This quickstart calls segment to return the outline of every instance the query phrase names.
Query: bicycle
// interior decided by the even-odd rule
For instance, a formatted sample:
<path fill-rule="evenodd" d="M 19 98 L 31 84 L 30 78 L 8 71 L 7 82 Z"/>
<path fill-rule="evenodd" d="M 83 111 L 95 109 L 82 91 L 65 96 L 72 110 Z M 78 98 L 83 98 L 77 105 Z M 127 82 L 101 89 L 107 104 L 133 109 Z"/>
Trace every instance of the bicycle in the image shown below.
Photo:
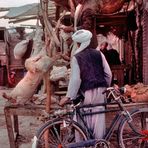
<path fill-rule="evenodd" d="M 107 95 L 107 100 L 111 96 L 113 97 L 110 99 L 114 101 L 110 103 L 109 104 L 116 104 L 119 106 L 119 111 L 114 118 L 107 131 L 103 138 L 104 139 L 94 139 L 94 138 L 91 132 L 88 128 L 86 123 L 83 118 L 83 116 L 86 116 L 94 114 L 105 113 L 113 111 L 118 111 L 116 110 L 106 110 L 98 112 L 93 112 L 88 114 L 86 113 L 81 112 L 81 109 L 87 107 L 100 106 L 105 105 L 105 107 L 108 103 L 99 104 L 91 105 L 80 105 L 80 103 L 76 105 L 70 106 L 54 111 L 52 115 L 51 113 L 48 117 L 52 119 L 48 121 L 37 131 L 36 136 L 34 136 L 34 140 L 32 148 L 68 148 L 88 147 L 101 148 L 110 148 L 109 141 L 113 134 L 115 130 L 115 128 L 118 124 L 117 136 L 118 146 L 122 148 L 148 148 L 148 127 L 147 123 L 148 117 L 148 108 L 137 108 L 130 112 L 125 108 L 122 102 L 122 100 L 124 97 L 119 88 L 118 90 L 112 87 L 109 87 L 105 92 Z M 75 112 L 76 112 L 84 124 L 85 128 L 81 126 L 78 122 L 73 121 L 73 116 Z M 77 141 L 75 136 L 76 132 L 79 136 L 80 141 Z M 54 119 L 51 118 L 56 118 Z"/>

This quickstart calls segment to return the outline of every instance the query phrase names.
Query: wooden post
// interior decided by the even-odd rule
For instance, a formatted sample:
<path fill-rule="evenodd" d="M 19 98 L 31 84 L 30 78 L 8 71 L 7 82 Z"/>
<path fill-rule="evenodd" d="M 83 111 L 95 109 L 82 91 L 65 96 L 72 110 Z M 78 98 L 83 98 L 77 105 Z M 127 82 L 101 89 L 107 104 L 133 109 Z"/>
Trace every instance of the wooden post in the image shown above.
<path fill-rule="evenodd" d="M 44 21 L 46 33 L 45 31 L 45 39 L 46 49 L 48 52 L 48 56 L 51 57 L 52 55 L 52 48 L 51 48 L 53 43 L 58 47 L 60 47 L 60 42 L 56 34 L 56 31 L 54 30 L 53 29 L 50 22 L 48 18 L 48 0 L 40 0 L 41 5 L 42 9 L 42 13 Z M 46 100 L 46 104 L 45 108 L 47 113 L 49 113 L 51 108 L 51 86 L 49 76 L 49 72 L 47 72 L 44 77 L 44 83 L 46 90 L 47 96 Z M 45 144 L 45 148 L 49 148 L 48 138 L 49 136 L 49 131 L 47 131 L 49 130 L 45 131 L 44 136 Z M 59 11 L 58 13 L 59 10 L 57 9 L 57 17 L 59 17 L 58 15 Z M 57 23 L 57 26 L 60 24 L 61 23 Z M 49 41 L 51 41 L 50 42 L 50 46 L 49 44 Z M 50 40 L 49 39 L 49 35 L 50 36 Z M 48 48 L 48 46 L 49 47 L 49 51 Z M 57 28 L 59 27 L 55 27 Z"/>
<path fill-rule="evenodd" d="M 37 117 L 41 116 L 42 112 L 42 111 L 44 108 L 44 106 L 38 105 L 16 105 L 10 104 L 12 105 L 5 105 L 4 110 L 4 111 L 6 122 L 7 129 L 8 135 L 10 146 L 10 148 L 18 148 L 19 146 L 19 144 L 17 140 L 18 136 L 14 134 L 15 131 L 18 135 L 19 131 L 18 120 L 18 116 L 39 116 Z M 14 117 L 14 124 L 13 123 L 12 117 Z M 17 122 L 17 125 L 14 125 L 16 124 Z"/>
<path fill-rule="evenodd" d="M 8 135 L 10 142 L 9 140 L 10 144 L 10 148 L 16 148 L 15 138 L 13 132 L 13 128 L 12 123 L 13 125 L 12 121 L 11 116 L 9 112 L 9 110 L 4 109 L 6 122 L 7 127 Z"/>
<path fill-rule="evenodd" d="M 58 38 L 52 27 L 52 26 L 48 19 L 48 0 L 42 1 L 44 0 L 41 0 L 42 12 L 43 17 L 45 26 L 47 32 L 51 37 L 52 39 L 53 37 L 53 40 L 58 47 L 60 47 L 60 43 Z"/>
<path fill-rule="evenodd" d="M 45 78 L 45 84 L 47 96 L 46 101 L 46 108 L 45 106 L 46 112 L 50 113 L 48 112 L 50 112 L 51 104 L 51 90 L 49 77 L 49 73 L 48 71 L 45 75 L 44 80 Z"/>
<path fill-rule="evenodd" d="M 19 133 L 19 129 L 18 116 L 16 115 L 13 116 L 14 120 L 14 131 L 17 135 L 18 137 Z"/>
<path fill-rule="evenodd" d="M 49 76 L 49 72 L 48 72 L 46 73 L 45 74 L 44 79 L 44 83 L 47 95 L 46 102 L 46 104 L 45 109 L 48 114 L 50 112 L 51 104 L 51 94 L 50 83 Z M 44 136 L 45 144 L 45 148 L 49 148 L 49 145 L 48 140 L 49 134 L 48 129 L 46 132 L 45 130 Z"/>
<path fill-rule="evenodd" d="M 75 5 L 73 0 L 68 0 L 69 6 L 70 4 L 71 16 L 74 17 L 75 9 Z"/>
<path fill-rule="evenodd" d="M 48 20 L 48 0 L 42 1 L 44 0 L 41 0 L 42 12 L 45 26 L 45 30 L 48 32 L 45 32 L 45 44 L 47 49 L 49 45 L 49 41 L 48 39 L 49 35 L 53 35 L 51 36 L 55 39 L 55 43 L 58 45 L 59 44 L 59 40 L 58 40 L 56 35 L 55 34 L 49 21 Z M 46 104 L 45 109 L 48 114 L 50 112 L 51 104 L 51 92 L 50 87 L 49 72 L 47 72 L 46 74 L 45 72 L 44 79 L 44 83 L 47 95 L 46 102 Z M 44 136 L 45 144 L 45 148 L 49 148 L 48 138 L 49 136 L 49 132 L 48 130 L 46 131 L 45 132 L 43 136 Z M 50 52 L 51 48 L 48 52 L 48 56 L 51 57 L 51 50 Z"/>

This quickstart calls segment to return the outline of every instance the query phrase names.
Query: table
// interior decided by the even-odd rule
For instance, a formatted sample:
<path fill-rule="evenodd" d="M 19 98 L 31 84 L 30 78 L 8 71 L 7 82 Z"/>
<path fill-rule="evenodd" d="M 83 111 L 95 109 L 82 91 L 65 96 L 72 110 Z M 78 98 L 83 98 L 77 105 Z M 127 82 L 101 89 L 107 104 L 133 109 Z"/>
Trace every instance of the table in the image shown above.
<path fill-rule="evenodd" d="M 19 134 L 19 127 L 18 120 L 18 116 L 41 116 L 41 111 L 45 108 L 44 106 L 34 105 L 35 106 L 29 105 L 6 105 L 4 108 L 5 117 L 6 121 L 6 123 L 8 134 L 10 146 L 10 148 L 17 148 L 18 146 L 16 142 L 16 139 Z M 16 132 L 16 137 L 15 135 Z"/>
<path fill-rule="evenodd" d="M 42 112 L 45 108 L 45 106 L 41 105 L 5 105 L 4 110 L 6 121 L 6 123 L 8 134 L 10 146 L 10 148 L 17 148 L 19 147 L 16 141 L 17 136 L 15 138 L 15 132 L 16 134 L 17 135 L 19 135 L 19 127 L 18 116 L 41 116 L 42 114 Z M 140 108 L 144 107 L 148 107 L 148 102 L 146 103 L 136 103 L 124 104 L 129 110 L 132 109 L 139 107 Z M 118 107 L 117 105 L 108 105 L 108 108 L 111 109 L 115 110 L 119 108 Z M 50 108 L 53 109 L 57 109 L 54 106 Z M 111 116 L 110 112 L 108 115 L 109 116 Z M 110 120 L 108 117 L 107 119 L 110 121 Z M 12 119 L 13 117 L 13 121 Z"/>

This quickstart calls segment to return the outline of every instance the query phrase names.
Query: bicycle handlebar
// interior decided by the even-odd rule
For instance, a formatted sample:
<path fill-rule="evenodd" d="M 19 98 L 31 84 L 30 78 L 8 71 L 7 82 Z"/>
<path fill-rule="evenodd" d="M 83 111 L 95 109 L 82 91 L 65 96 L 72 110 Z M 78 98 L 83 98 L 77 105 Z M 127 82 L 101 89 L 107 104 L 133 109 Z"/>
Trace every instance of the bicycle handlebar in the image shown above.
<path fill-rule="evenodd" d="M 124 113 L 128 115 L 130 117 L 129 113 L 124 106 L 122 100 L 123 102 L 123 98 L 125 101 L 125 96 L 121 95 L 124 94 L 126 92 L 126 88 L 124 87 L 117 88 L 111 87 L 107 88 L 103 93 L 106 93 L 107 95 L 107 99 L 112 98 L 110 97 L 114 98 L 112 99 L 116 101 L 120 109 L 120 110 L 124 111 Z"/>
<path fill-rule="evenodd" d="M 79 101 L 74 100 L 70 100 L 67 102 L 66 103 L 64 108 L 62 107 L 61 109 L 61 107 L 58 109 L 57 109 L 49 114 L 47 112 L 46 116 L 44 112 L 43 116 L 44 114 L 46 117 L 50 117 L 61 116 L 71 114 L 75 111 L 73 110 L 78 107 L 83 108 L 83 104 L 81 107 L 80 105 L 83 99 L 82 97 L 82 100 L 80 96 L 79 99 Z M 124 92 L 126 91 L 124 87 L 119 88 L 117 89 L 113 87 L 108 87 L 103 93 L 103 94 L 106 93 L 107 95 L 107 99 L 111 98 L 112 95 L 113 100 L 115 100 L 118 104 L 120 108 L 123 108 L 122 104 L 121 97 L 123 93 Z"/>
<path fill-rule="evenodd" d="M 121 93 L 119 94 L 124 94 L 126 92 L 126 88 L 124 87 L 116 88 L 112 87 L 108 87 L 102 94 L 107 93 L 107 92 L 116 90 L 117 91 Z"/>
<path fill-rule="evenodd" d="M 109 87 L 102 93 L 106 93 L 106 98 L 111 101 L 112 100 L 114 100 L 118 105 L 120 109 L 121 110 L 122 110 L 126 111 L 125 106 L 124 108 L 123 102 L 126 102 L 127 99 L 126 98 L 124 95 L 121 94 L 124 94 L 126 92 L 126 88 L 125 87 L 121 87 L 119 88 L 115 86 L 116 87 Z"/>
<path fill-rule="evenodd" d="M 74 112 L 75 108 L 81 108 L 85 107 L 85 105 L 80 106 L 82 105 L 80 105 L 82 101 L 80 98 L 80 101 L 75 104 L 73 101 L 74 100 L 69 100 L 65 105 L 65 106 L 61 108 L 61 107 L 56 109 L 56 110 L 53 111 L 49 114 L 44 112 L 45 117 L 51 118 L 55 117 L 59 117 L 59 116 L 61 117 L 67 115 L 72 115 Z M 125 107 L 124 107 L 121 99 L 125 97 L 121 95 L 123 94 L 123 92 L 127 91 L 122 87 L 117 89 L 113 87 L 109 87 L 102 93 L 106 93 L 107 95 L 107 99 L 111 98 L 112 95 L 113 100 L 115 100 L 119 106 L 120 110 L 125 111 L 126 111 Z M 86 105 L 87 108 L 88 107 L 92 107 L 95 105 L 90 106 L 92 105 Z M 103 105 L 105 104 L 95 104 L 96 106 Z"/>

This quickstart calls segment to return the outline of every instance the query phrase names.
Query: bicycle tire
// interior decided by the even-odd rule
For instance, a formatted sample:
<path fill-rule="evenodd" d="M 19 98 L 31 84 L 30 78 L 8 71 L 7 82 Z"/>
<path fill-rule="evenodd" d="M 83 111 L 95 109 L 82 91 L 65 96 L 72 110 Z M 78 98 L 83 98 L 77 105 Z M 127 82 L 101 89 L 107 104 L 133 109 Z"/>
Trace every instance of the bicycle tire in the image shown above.
<path fill-rule="evenodd" d="M 125 118 L 124 118 L 119 126 L 119 146 L 122 148 L 148 148 L 148 108 L 140 108 L 142 109 L 137 109 L 137 110 L 131 113 L 130 113 L 132 120 L 132 121 L 128 123 L 128 120 Z"/>
<path fill-rule="evenodd" d="M 87 140 L 87 135 L 83 128 L 76 122 L 74 121 L 62 119 L 61 118 L 59 119 L 54 119 L 56 120 L 46 122 L 37 132 L 36 137 L 37 138 L 36 147 L 33 148 L 45 148 L 45 141 L 44 134 L 47 130 L 48 136 L 48 143 L 46 140 L 46 147 L 55 148 L 66 148 L 66 144 L 75 142 L 76 141 L 74 132 L 75 134 L 76 130 L 78 132 L 80 137 L 80 141 L 83 140 Z"/>

